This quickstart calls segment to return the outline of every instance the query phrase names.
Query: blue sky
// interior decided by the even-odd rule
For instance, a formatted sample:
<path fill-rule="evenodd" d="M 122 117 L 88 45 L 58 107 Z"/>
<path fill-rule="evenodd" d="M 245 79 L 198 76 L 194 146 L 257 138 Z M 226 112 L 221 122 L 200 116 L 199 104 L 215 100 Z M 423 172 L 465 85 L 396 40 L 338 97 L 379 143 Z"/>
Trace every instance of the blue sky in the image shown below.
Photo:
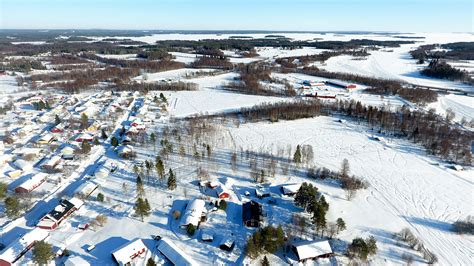
<path fill-rule="evenodd" d="M 5 29 L 11 28 L 34 29 L 62 29 L 69 28 L 86 29 L 91 28 L 114 29 L 144 29 L 237 30 L 348 30 L 392 31 L 469 32 L 473 31 L 474 18 L 473 0 L 307 0 L 128 0 L 0 0 L 0 28 Z"/>

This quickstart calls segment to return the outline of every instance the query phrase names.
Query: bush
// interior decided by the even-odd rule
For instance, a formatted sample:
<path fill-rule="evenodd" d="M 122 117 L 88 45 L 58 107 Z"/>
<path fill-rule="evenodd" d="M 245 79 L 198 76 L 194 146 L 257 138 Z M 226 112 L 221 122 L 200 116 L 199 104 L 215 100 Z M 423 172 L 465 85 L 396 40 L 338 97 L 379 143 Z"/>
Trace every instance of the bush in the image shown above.
<path fill-rule="evenodd" d="M 181 214 L 181 212 L 177 210 L 176 210 L 174 211 L 173 211 L 172 215 L 175 220 L 178 220 L 180 218 Z"/>
<path fill-rule="evenodd" d="M 220 207 L 218 208 L 225 211 L 227 207 L 227 202 L 225 200 L 221 200 L 219 203 L 218 207 Z"/>
<path fill-rule="evenodd" d="M 357 238 L 353 239 L 352 243 L 348 246 L 347 252 L 349 257 L 354 258 L 354 257 L 362 260 L 363 261 L 367 261 L 368 257 L 376 254 L 377 250 L 376 242 L 375 238 L 371 236 L 371 237 L 368 238 L 364 240 L 363 238 Z"/>
<path fill-rule="evenodd" d="M 35 245 L 32 252 L 33 254 L 33 261 L 37 263 L 38 264 L 43 265 L 48 264 L 49 261 L 54 258 L 54 253 L 53 253 L 51 244 L 48 243 L 43 241 L 38 241 Z"/>
<path fill-rule="evenodd" d="M 285 236 L 283 230 L 281 226 L 277 227 L 268 226 L 257 230 L 252 236 L 247 239 L 246 251 L 246 255 L 252 258 L 256 258 L 260 254 L 265 252 L 274 253 L 283 247 L 285 243 Z"/>
<path fill-rule="evenodd" d="M 103 194 L 102 193 L 98 193 L 97 197 L 97 201 L 102 202 L 104 202 L 104 198 L 105 198 Z"/>
<path fill-rule="evenodd" d="M 189 224 L 187 227 L 187 233 L 189 236 L 193 236 L 195 233 L 196 229 L 194 225 L 193 224 Z"/>

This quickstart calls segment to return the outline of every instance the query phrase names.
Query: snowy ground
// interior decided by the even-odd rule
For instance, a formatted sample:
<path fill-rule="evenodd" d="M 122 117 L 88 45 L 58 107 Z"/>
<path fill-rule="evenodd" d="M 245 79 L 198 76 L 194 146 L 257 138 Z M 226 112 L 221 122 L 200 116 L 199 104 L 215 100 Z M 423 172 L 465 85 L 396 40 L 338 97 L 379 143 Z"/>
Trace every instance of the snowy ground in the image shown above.
<path fill-rule="evenodd" d="M 303 144 L 313 145 L 315 156 L 314 161 L 317 166 L 324 166 L 334 170 L 339 170 L 342 159 L 348 158 L 351 168 L 351 173 L 364 178 L 370 183 L 370 187 L 365 191 L 360 192 L 352 202 L 346 201 L 341 189 L 325 184 L 316 184 L 327 197 L 330 204 L 329 220 L 334 220 L 338 217 L 343 217 L 349 226 L 347 231 L 341 235 L 342 239 L 349 241 L 355 236 L 364 235 L 374 235 L 378 241 L 379 249 L 375 264 L 400 264 L 401 250 L 390 236 L 407 226 L 424 242 L 426 247 L 438 255 L 441 265 L 451 264 L 464 265 L 470 264 L 473 252 L 474 237 L 456 235 L 450 231 L 451 224 L 458 219 L 474 214 L 471 203 L 473 187 L 472 178 L 468 176 L 474 173 L 471 169 L 461 175 L 435 163 L 411 144 L 398 140 L 382 143 L 373 141 L 370 134 L 351 124 L 346 125 L 335 122 L 333 118 L 319 117 L 319 118 L 277 123 L 261 123 L 244 125 L 229 130 L 237 146 L 254 150 L 262 150 L 275 149 L 279 146 Z M 289 178 L 288 183 L 299 181 L 299 178 Z"/>
<path fill-rule="evenodd" d="M 380 78 L 395 79 L 402 80 L 417 85 L 429 86 L 441 88 L 458 89 L 473 92 L 474 87 L 463 84 L 459 82 L 454 82 L 446 80 L 429 78 L 423 76 L 418 72 L 426 65 L 417 65 L 415 60 L 411 58 L 409 51 L 414 49 L 420 45 L 427 44 L 440 44 L 452 42 L 472 41 L 474 38 L 471 33 L 451 34 L 425 34 L 426 38 L 414 44 L 402 45 L 400 47 L 383 49 L 376 51 L 370 51 L 370 55 L 363 60 L 356 60 L 352 57 L 347 55 L 343 55 L 330 58 L 321 67 L 329 71 L 350 73 Z"/>
<path fill-rule="evenodd" d="M 460 121 L 464 118 L 466 122 L 471 122 L 474 118 L 474 97 L 459 95 L 449 94 L 447 95 L 440 95 L 437 102 L 429 104 L 427 108 L 435 108 L 436 112 L 444 115 L 446 112 L 446 110 L 451 109 L 456 115 L 454 119 L 456 121 Z"/>

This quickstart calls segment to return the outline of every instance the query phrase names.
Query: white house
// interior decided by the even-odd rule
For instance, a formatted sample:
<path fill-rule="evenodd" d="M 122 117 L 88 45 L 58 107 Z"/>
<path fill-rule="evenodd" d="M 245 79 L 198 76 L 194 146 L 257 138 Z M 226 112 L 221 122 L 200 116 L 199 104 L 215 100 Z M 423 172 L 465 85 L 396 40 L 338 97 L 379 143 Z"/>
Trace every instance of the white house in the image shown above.
<path fill-rule="evenodd" d="M 116 261 L 120 265 L 134 265 L 136 261 L 138 266 L 143 264 L 137 262 L 139 261 L 145 264 L 146 262 L 145 258 L 148 250 L 141 239 L 136 239 L 123 245 L 118 248 L 112 252 L 112 255 Z"/>
<path fill-rule="evenodd" d="M 196 227 L 198 226 L 201 220 L 201 218 L 205 210 L 205 201 L 204 201 L 200 199 L 195 199 L 191 201 L 190 201 L 187 206 L 183 216 L 181 219 L 181 223 L 180 225 L 181 227 L 185 227 L 191 224 L 195 226 Z"/>

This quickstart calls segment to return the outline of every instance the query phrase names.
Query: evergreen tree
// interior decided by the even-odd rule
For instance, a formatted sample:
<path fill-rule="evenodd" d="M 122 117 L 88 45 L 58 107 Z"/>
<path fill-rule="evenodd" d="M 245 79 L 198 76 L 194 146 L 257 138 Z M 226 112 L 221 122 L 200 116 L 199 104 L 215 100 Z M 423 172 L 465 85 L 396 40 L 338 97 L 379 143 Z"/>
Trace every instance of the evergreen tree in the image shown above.
<path fill-rule="evenodd" d="M 13 218 L 17 217 L 20 213 L 21 208 L 19 199 L 15 197 L 6 197 L 4 201 L 5 209 L 5 213 L 9 218 Z"/>
<path fill-rule="evenodd" d="M 155 167 L 158 175 L 161 181 L 162 180 L 163 180 L 165 175 L 165 171 L 163 162 L 159 156 L 158 156 L 156 160 L 156 162 Z"/>
<path fill-rule="evenodd" d="M 299 163 L 297 164 L 301 163 L 301 150 L 300 145 L 297 145 L 297 147 L 293 157 L 293 162 L 295 163 Z"/>
<path fill-rule="evenodd" d="M 150 257 L 147 261 L 146 266 L 156 266 L 157 265 L 154 260 Z"/>
<path fill-rule="evenodd" d="M 149 216 L 150 214 L 150 205 L 149 205 L 147 200 L 143 200 L 143 198 L 139 197 L 136 202 L 134 207 L 135 213 L 136 215 L 141 217 L 141 221 L 143 222 L 145 216 Z"/>
<path fill-rule="evenodd" d="M 119 145 L 119 141 L 118 140 L 114 135 L 111 139 L 111 145 L 115 147 L 116 147 Z"/>
<path fill-rule="evenodd" d="M 101 138 L 103 139 L 107 139 L 108 136 L 107 135 L 104 129 L 101 129 Z M 117 141 L 117 147 L 118 145 L 118 139 Z M 114 146 L 113 143 L 112 145 Z"/>
<path fill-rule="evenodd" d="M 89 120 L 88 116 L 84 113 L 82 113 L 81 116 L 81 128 L 84 129 L 88 127 L 88 122 L 89 124 L 88 120 Z"/>
<path fill-rule="evenodd" d="M 90 143 L 86 140 L 83 140 L 81 146 L 82 153 L 87 154 L 91 151 L 91 147 Z"/>
<path fill-rule="evenodd" d="M 0 182 L 0 199 L 2 199 L 6 197 L 8 188 L 6 183 Z"/>
<path fill-rule="evenodd" d="M 176 184 L 176 179 L 175 175 L 170 167 L 169 172 L 168 181 L 167 183 L 168 189 L 173 190 L 175 189 L 177 185 Z"/>
<path fill-rule="evenodd" d="M 54 253 L 52 249 L 52 245 L 44 241 L 38 241 L 34 246 L 32 251 L 33 255 L 33 261 L 40 265 L 47 265 L 54 257 Z"/>
<path fill-rule="evenodd" d="M 269 260 L 268 260 L 267 256 L 263 256 L 265 257 L 262 259 L 261 265 L 264 266 L 270 266 Z"/>
<path fill-rule="evenodd" d="M 55 115 L 55 125 L 59 125 L 61 122 L 61 120 L 58 115 Z"/>
<path fill-rule="evenodd" d="M 338 218 L 336 221 L 337 227 L 337 231 L 338 229 L 337 233 L 341 232 L 339 231 L 344 231 L 346 229 L 346 225 L 344 220 L 342 218 Z"/>
<path fill-rule="evenodd" d="M 140 175 L 138 175 L 136 181 L 136 185 L 137 193 L 138 197 L 139 197 L 143 196 L 145 192 L 144 189 L 144 185 L 142 179 Z"/>

